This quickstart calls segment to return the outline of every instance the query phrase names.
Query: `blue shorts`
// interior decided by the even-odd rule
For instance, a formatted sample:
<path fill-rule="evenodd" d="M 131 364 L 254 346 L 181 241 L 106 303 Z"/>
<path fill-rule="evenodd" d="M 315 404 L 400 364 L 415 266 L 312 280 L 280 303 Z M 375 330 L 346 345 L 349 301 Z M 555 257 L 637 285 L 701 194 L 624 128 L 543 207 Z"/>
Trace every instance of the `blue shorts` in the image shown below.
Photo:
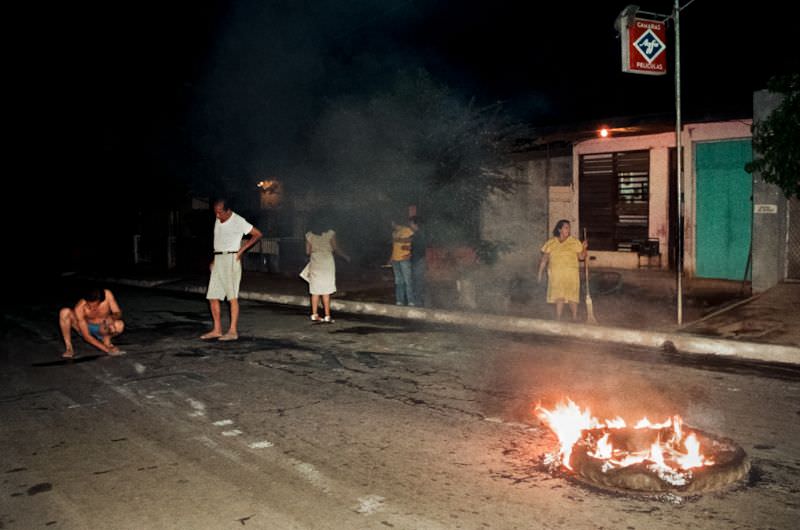
<path fill-rule="evenodd" d="M 100 324 L 96 323 L 87 323 L 88 325 L 88 329 L 91 335 L 93 335 L 96 339 L 101 340 L 103 339 L 100 329 Z"/>

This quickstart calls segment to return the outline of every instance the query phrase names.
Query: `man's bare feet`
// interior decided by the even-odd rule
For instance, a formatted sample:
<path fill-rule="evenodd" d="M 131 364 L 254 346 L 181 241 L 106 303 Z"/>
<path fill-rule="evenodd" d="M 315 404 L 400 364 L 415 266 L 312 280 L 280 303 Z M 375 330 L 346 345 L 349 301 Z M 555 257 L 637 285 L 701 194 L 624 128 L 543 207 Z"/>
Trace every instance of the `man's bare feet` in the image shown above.
<path fill-rule="evenodd" d="M 236 333 L 229 332 L 219 337 L 218 340 L 223 341 L 233 341 L 238 340 L 238 334 Z"/>
<path fill-rule="evenodd" d="M 70 359 L 74 358 L 74 352 L 72 348 L 69 348 L 62 354 L 62 358 L 66 359 Z"/>
<path fill-rule="evenodd" d="M 212 330 L 212 331 L 206 333 L 200 336 L 200 339 L 205 340 L 217 339 L 223 335 L 220 331 L 216 331 Z"/>

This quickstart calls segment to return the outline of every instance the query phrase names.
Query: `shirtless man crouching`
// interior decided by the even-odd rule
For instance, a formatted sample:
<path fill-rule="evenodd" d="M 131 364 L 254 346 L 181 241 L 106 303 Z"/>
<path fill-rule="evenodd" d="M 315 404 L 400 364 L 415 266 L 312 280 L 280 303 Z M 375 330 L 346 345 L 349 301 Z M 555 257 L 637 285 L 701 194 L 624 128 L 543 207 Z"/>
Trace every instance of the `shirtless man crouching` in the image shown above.
<path fill-rule="evenodd" d="M 65 346 L 65 351 L 61 356 L 68 359 L 74 357 L 74 351 L 71 338 L 73 328 L 91 345 L 110 355 L 118 355 L 123 353 L 111 342 L 111 338 L 121 334 L 124 329 L 124 323 L 121 319 L 122 313 L 116 300 L 109 289 L 91 289 L 84 298 L 79 300 L 74 309 L 62 308 L 59 313 L 59 323 Z"/>

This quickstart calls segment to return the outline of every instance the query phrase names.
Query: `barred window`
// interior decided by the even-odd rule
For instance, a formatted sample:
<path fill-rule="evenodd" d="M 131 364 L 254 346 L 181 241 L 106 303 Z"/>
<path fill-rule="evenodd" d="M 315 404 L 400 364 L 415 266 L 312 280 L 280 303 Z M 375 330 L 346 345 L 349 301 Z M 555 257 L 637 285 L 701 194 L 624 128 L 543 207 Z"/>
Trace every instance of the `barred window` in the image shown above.
<path fill-rule="evenodd" d="M 580 156 L 579 181 L 579 210 L 581 227 L 587 229 L 592 248 L 596 250 L 631 251 L 634 241 L 648 239 L 649 207 L 649 150 L 610 153 L 590 154 Z"/>

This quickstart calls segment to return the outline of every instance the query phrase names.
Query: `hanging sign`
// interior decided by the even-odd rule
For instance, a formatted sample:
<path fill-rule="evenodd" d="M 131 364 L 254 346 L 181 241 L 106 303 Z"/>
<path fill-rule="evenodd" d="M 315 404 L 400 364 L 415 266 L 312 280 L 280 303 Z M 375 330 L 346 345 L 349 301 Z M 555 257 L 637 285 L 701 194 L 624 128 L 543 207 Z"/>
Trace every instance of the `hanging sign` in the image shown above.
<path fill-rule="evenodd" d="M 633 17 L 620 17 L 621 29 L 620 33 L 622 48 L 622 72 L 652 75 L 665 75 L 667 71 L 666 36 L 666 26 L 664 22 Z"/>

